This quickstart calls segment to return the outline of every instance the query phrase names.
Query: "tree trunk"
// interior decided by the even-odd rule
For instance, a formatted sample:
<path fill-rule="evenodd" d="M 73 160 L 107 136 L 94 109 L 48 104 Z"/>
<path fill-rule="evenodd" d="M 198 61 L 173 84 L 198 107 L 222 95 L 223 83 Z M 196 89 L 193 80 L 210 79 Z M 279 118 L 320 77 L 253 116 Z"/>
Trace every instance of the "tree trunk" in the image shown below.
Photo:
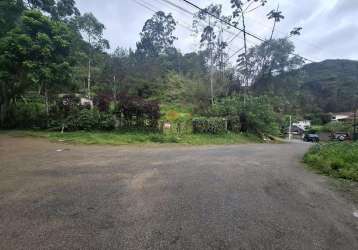
<path fill-rule="evenodd" d="M 5 124 L 5 120 L 7 112 L 7 105 L 8 104 L 4 103 L 0 105 L 0 128 L 3 128 Z"/>
<path fill-rule="evenodd" d="M 244 92 L 243 90 L 244 96 L 244 108 L 246 105 L 246 94 L 249 83 L 248 82 L 248 70 L 247 53 L 247 40 L 246 29 L 245 16 L 243 11 L 241 7 L 242 19 L 243 28 L 244 38 L 244 49 L 245 57 L 244 55 L 245 65 L 244 83 Z"/>
<path fill-rule="evenodd" d="M 88 78 L 87 82 L 88 92 L 88 97 L 91 101 L 91 59 L 89 59 L 88 62 Z"/>
<path fill-rule="evenodd" d="M 214 86 L 213 88 L 214 81 L 213 76 L 214 78 L 213 65 L 213 52 L 212 37 L 212 33 L 210 33 L 210 39 L 209 43 L 210 49 L 209 47 L 210 53 L 210 86 L 211 100 L 211 104 L 214 105 Z M 211 18 L 209 15 L 209 25 L 211 28 Z"/>
<path fill-rule="evenodd" d="M 274 39 L 273 38 L 273 36 L 275 31 L 276 25 L 276 21 L 274 21 L 274 23 L 273 28 L 271 33 L 270 40 Z"/>
<path fill-rule="evenodd" d="M 46 83 L 44 86 L 45 90 L 44 88 L 45 101 L 46 115 L 46 121 L 47 119 L 46 123 L 47 129 L 49 126 L 49 102 L 48 91 Z"/>
<path fill-rule="evenodd" d="M 2 99 L 2 104 L 0 106 L 0 127 L 4 127 L 5 123 L 5 120 L 7 115 L 9 103 L 9 101 L 6 95 L 6 88 L 4 83 L 1 84 L 2 89 L 1 89 L 3 94 Z"/>

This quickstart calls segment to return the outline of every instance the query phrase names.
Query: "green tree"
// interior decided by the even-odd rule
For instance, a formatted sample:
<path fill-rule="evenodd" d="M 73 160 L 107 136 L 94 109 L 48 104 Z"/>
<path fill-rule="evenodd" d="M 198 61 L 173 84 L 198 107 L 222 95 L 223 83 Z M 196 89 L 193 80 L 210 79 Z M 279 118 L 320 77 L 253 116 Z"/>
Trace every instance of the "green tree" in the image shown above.
<path fill-rule="evenodd" d="M 247 55 L 248 55 L 247 36 L 247 27 L 246 18 L 248 14 L 253 12 L 259 8 L 266 5 L 267 0 L 252 0 L 254 1 L 246 0 L 231 0 L 232 7 L 233 11 L 233 21 L 234 25 L 241 27 L 242 31 L 243 31 L 244 53 L 240 54 L 238 58 L 238 70 L 241 78 L 240 80 L 243 84 L 245 88 L 249 87 L 250 82 L 249 79 L 250 72 Z"/>
<path fill-rule="evenodd" d="M 117 48 L 112 54 L 108 55 L 105 59 L 103 71 L 102 70 L 101 82 L 105 83 L 106 92 L 111 89 L 114 99 L 120 91 L 124 89 L 128 90 L 130 88 L 128 79 L 132 72 L 132 68 L 130 64 L 130 52 L 127 50 L 121 48 Z"/>
<path fill-rule="evenodd" d="M 173 35 L 173 33 L 176 27 L 176 22 L 171 14 L 166 14 L 161 11 L 157 11 L 153 17 L 146 21 L 141 33 L 140 32 L 141 40 L 137 44 L 137 53 L 143 56 L 151 57 L 155 57 L 161 54 L 165 53 L 165 50 L 173 46 L 174 41 L 178 38 Z"/>
<path fill-rule="evenodd" d="M 230 28 L 230 26 L 225 25 L 216 18 L 212 17 L 214 16 L 226 21 L 229 22 L 231 21 L 231 17 L 222 14 L 222 5 L 216 5 L 212 4 L 207 7 L 199 11 L 195 16 L 193 23 L 193 27 L 195 31 L 201 33 L 201 38 L 200 42 L 201 46 L 206 52 L 207 57 L 206 60 L 210 68 L 210 84 L 211 102 L 214 103 L 214 82 L 215 66 L 220 70 L 222 76 L 227 61 L 226 59 L 227 55 L 225 52 L 226 47 L 229 45 L 224 41 L 223 36 L 224 29 Z"/>
<path fill-rule="evenodd" d="M 91 13 L 86 13 L 76 18 L 77 24 L 80 31 L 86 36 L 86 40 L 88 43 L 88 70 L 87 85 L 88 97 L 91 98 L 91 81 L 92 73 L 91 71 L 94 51 L 96 50 L 109 49 L 109 42 L 103 38 L 103 33 L 105 26 L 97 20 L 97 18 Z"/>
<path fill-rule="evenodd" d="M 0 3 L 0 37 L 1 37 L 6 34 L 5 33 L 11 29 L 19 22 L 21 14 L 25 8 L 23 4 L 22 0 L 2 0 Z"/>
<path fill-rule="evenodd" d="M 272 39 L 275 31 L 276 25 L 277 23 L 281 21 L 281 19 L 282 19 L 286 18 L 282 15 L 282 12 L 278 10 L 278 7 L 277 10 L 271 10 L 267 15 L 267 16 L 269 20 L 272 19 L 274 20 L 274 22 L 270 38 L 271 41 Z"/>
<path fill-rule="evenodd" d="M 79 10 L 77 9 L 75 0 L 24 0 L 24 5 L 31 9 L 37 9 L 50 14 L 54 19 L 63 19 L 67 17 L 75 16 L 79 16 L 80 14 Z"/>
<path fill-rule="evenodd" d="M 71 76 L 71 42 L 73 34 L 67 26 L 60 22 L 54 21 L 37 11 L 25 11 L 19 26 L 8 32 L 7 35 L 0 40 L 0 73 L 1 95 L 0 99 L 1 109 L 1 121 L 3 125 L 10 104 L 27 90 L 32 87 L 40 88 L 48 105 L 48 98 L 49 90 L 55 89 L 58 84 L 62 86 L 70 82 Z"/>
<path fill-rule="evenodd" d="M 279 122 L 278 116 L 270 102 L 269 98 L 266 96 L 261 96 L 257 97 L 253 96 L 245 96 L 240 95 L 238 96 L 234 96 L 228 97 L 221 99 L 214 105 L 210 111 L 210 115 L 214 116 L 223 117 L 240 117 L 240 121 L 241 127 L 242 132 L 253 132 L 259 134 L 275 135 L 279 133 Z M 245 105 L 243 100 L 245 97 Z"/>
<path fill-rule="evenodd" d="M 281 74 L 285 72 L 297 69 L 302 66 L 304 62 L 302 58 L 294 54 L 295 48 L 292 42 L 290 42 L 286 37 L 281 39 L 276 39 L 268 40 L 259 45 L 252 47 L 249 51 L 247 56 L 249 69 L 247 77 L 251 84 L 254 88 L 258 88 L 265 87 L 265 84 L 268 84 L 270 79 L 274 75 Z"/>

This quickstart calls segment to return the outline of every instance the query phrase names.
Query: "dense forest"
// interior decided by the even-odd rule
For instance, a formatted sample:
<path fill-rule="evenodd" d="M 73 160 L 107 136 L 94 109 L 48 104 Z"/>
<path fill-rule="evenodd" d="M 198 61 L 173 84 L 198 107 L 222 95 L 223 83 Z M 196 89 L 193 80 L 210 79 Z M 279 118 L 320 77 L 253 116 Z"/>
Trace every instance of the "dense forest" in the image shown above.
<path fill-rule="evenodd" d="M 173 36 L 177 23 L 172 14 L 159 11 L 144 23 L 136 47 L 131 49 L 112 48 L 103 35 L 105 27 L 92 13 L 80 13 L 74 0 L 6 0 L 0 2 L 0 82 L 1 128 L 12 128 L 24 125 L 66 129 L 84 129 L 93 127 L 85 125 L 77 127 L 73 124 L 84 118 L 95 117 L 101 128 L 110 128 L 118 125 L 116 119 L 112 120 L 113 113 L 124 119 L 127 126 L 144 124 L 138 117 L 151 120 L 149 127 L 158 127 L 158 120 L 179 119 L 177 113 L 186 113 L 190 116 L 227 117 L 242 123 L 239 130 L 270 133 L 276 130 L 287 114 L 302 117 L 308 114 L 318 115 L 331 112 L 352 110 L 357 98 L 358 86 L 358 61 L 327 61 L 320 63 L 306 64 L 306 60 L 295 53 L 295 48 L 289 37 L 300 35 L 301 28 L 296 27 L 285 37 L 274 40 L 273 36 L 279 23 L 284 17 L 280 10 L 272 10 L 268 15 L 267 23 L 272 24 L 272 35 L 251 48 L 247 44 L 244 17 L 254 10 L 264 5 L 266 1 L 232 1 L 232 15 L 224 16 L 221 5 L 211 4 L 194 15 L 193 28 L 201 37 L 200 50 L 184 54 L 174 46 L 174 41 L 181 38 Z M 244 39 L 237 42 L 244 47 L 240 53 L 230 55 L 227 50 L 229 41 L 224 41 L 222 34 L 226 28 L 236 32 L 239 26 L 243 29 Z M 89 106 L 82 110 L 88 103 L 76 104 L 84 97 L 90 102 Z M 93 105 L 97 111 L 93 115 Z M 43 120 L 39 126 L 38 120 Z"/>
<path fill-rule="evenodd" d="M 358 88 L 358 61 L 344 60 L 327 60 L 322 62 L 306 64 L 301 69 L 283 74 L 276 77 L 266 86 L 264 86 L 260 92 L 271 91 L 290 104 L 289 111 L 292 112 L 295 110 L 299 113 L 317 113 L 343 112 L 352 111 L 357 104 Z"/>

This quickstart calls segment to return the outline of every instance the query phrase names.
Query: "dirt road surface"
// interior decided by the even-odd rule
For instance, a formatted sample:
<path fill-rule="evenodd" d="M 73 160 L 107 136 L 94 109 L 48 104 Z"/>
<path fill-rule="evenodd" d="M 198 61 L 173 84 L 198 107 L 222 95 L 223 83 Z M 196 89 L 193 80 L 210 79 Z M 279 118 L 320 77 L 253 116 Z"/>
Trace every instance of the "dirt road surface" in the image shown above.
<path fill-rule="evenodd" d="M 329 186 L 326 178 L 306 170 L 300 162 L 304 153 L 308 148 L 307 144 L 210 146 L 199 147 L 161 146 L 122 147 L 69 145 L 30 138 L 12 138 L 2 135 L 0 139 L 0 249 L 234 249 L 358 249 L 358 220 L 353 214 L 356 210 L 354 204 L 344 198 Z"/>

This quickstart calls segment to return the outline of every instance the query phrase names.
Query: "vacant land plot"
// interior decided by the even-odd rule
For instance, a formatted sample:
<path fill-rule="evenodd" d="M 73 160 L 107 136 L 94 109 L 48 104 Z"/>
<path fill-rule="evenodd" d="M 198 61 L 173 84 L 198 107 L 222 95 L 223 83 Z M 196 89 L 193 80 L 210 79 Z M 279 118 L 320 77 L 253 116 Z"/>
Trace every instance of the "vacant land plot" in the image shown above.
<path fill-rule="evenodd" d="M 46 140 L 29 138 L 15 138 L 0 136 L 0 249 L 358 249 L 358 219 L 353 215 L 356 210 L 354 204 L 330 189 L 326 177 L 319 176 L 304 169 L 299 161 L 308 148 L 306 144 L 255 145 L 186 147 L 178 146 L 133 146 L 127 147 L 71 145 L 51 143 Z"/>

